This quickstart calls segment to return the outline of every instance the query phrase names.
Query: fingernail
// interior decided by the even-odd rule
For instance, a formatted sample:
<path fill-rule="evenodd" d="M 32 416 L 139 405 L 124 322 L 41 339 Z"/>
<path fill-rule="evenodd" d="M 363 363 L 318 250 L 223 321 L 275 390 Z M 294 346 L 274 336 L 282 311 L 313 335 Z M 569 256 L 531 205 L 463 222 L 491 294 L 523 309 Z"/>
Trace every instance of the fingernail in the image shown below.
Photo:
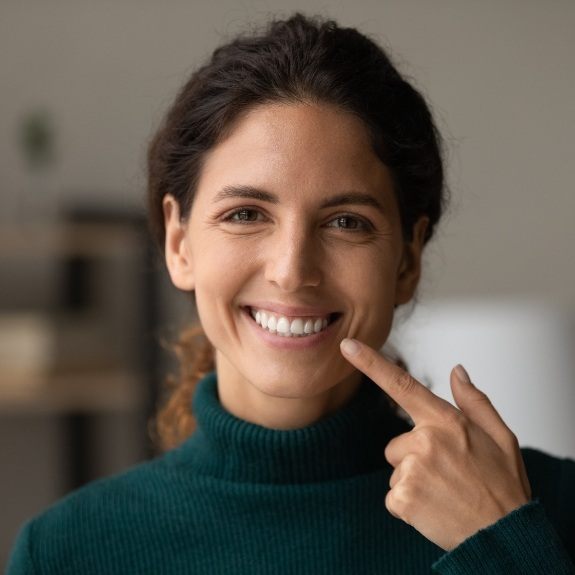
<path fill-rule="evenodd" d="M 340 346 L 341 350 L 348 356 L 353 356 L 357 354 L 360 348 L 356 340 L 348 338 L 342 340 Z"/>
<path fill-rule="evenodd" d="M 473 385 L 470 378 L 468 373 L 465 369 L 461 364 L 459 364 L 455 367 L 455 371 L 457 375 L 461 382 L 468 384 Z"/>

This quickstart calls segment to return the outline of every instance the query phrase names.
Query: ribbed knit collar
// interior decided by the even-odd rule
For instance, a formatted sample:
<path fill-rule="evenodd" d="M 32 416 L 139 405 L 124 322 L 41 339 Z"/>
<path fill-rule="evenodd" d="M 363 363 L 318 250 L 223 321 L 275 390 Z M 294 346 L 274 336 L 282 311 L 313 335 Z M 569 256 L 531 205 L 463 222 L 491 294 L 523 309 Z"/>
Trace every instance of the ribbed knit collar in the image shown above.
<path fill-rule="evenodd" d="M 219 400 L 216 374 L 212 373 L 198 382 L 193 399 L 193 411 L 198 425 L 192 436 L 173 454 L 179 462 L 191 465 L 197 473 L 239 483 L 306 483 L 342 479 L 375 471 L 389 466 L 384 457 L 384 447 L 391 438 L 410 429 L 410 425 L 395 414 L 382 390 L 366 377 L 352 398 L 341 408 L 315 423 L 305 427 L 291 430 L 277 430 L 264 427 L 238 418 L 223 408 Z"/>

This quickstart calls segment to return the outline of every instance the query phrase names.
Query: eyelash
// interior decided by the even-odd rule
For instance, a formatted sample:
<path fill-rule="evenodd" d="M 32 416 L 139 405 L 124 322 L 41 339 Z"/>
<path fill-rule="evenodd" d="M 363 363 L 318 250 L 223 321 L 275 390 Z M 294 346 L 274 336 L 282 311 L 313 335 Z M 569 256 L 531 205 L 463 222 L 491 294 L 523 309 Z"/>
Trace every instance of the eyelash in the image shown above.
<path fill-rule="evenodd" d="M 359 227 L 351 228 L 338 228 L 340 229 L 357 233 L 360 232 L 366 232 L 373 231 L 373 227 L 371 223 L 363 218 L 348 214 L 341 214 L 329 222 L 345 220 L 350 220 L 354 222 Z M 328 227 L 334 227 L 333 225 Z"/>
<path fill-rule="evenodd" d="M 373 225 L 366 219 L 350 214 L 341 214 L 329 222 L 330 224 L 335 221 L 350 220 L 356 223 L 360 227 L 352 228 L 348 228 L 342 227 L 337 229 L 354 232 L 356 233 L 373 231 Z M 223 217 L 223 222 L 245 225 L 256 222 L 258 220 L 244 219 L 235 219 L 240 213 L 249 214 L 263 215 L 258 209 L 243 207 L 235 210 L 227 214 Z M 337 227 L 335 226 L 327 225 L 330 227 Z"/>
<path fill-rule="evenodd" d="M 237 223 L 243 225 L 251 223 L 256 220 L 244 220 L 246 219 L 240 220 L 233 218 L 241 213 L 253 213 L 260 214 L 262 213 L 253 208 L 239 208 L 229 213 L 223 217 L 223 221 L 233 223 Z"/>

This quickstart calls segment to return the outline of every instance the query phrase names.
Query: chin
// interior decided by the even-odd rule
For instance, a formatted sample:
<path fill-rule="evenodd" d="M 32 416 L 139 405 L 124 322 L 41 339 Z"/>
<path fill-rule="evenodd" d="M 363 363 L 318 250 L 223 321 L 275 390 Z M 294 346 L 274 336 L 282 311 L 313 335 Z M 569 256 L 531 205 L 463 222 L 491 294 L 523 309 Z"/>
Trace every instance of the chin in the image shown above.
<path fill-rule="evenodd" d="M 336 386 L 354 373 L 354 368 L 350 366 L 348 368 L 334 364 L 327 368 L 317 367 L 312 369 L 299 365 L 292 368 L 278 365 L 266 368 L 260 367 L 257 374 L 245 373 L 245 377 L 261 392 L 274 397 L 289 398 L 310 398 L 327 391 Z"/>

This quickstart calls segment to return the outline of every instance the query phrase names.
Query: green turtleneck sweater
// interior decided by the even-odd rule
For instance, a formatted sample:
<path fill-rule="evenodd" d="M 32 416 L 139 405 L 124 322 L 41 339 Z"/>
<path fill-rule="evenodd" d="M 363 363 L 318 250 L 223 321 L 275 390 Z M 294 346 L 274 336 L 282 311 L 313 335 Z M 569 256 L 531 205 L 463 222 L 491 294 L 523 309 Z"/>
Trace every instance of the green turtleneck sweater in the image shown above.
<path fill-rule="evenodd" d="M 273 430 L 238 419 L 223 408 L 219 402 L 216 378 L 213 373 L 198 383 L 192 405 L 199 427 L 182 446 L 114 477 L 98 480 L 78 490 L 24 525 L 13 552 L 7 574 L 155 574 L 267 574 L 316 575 L 359 574 L 524 574 L 573 574 L 575 549 L 575 462 L 528 449 L 522 450 L 535 499 L 465 540 L 451 552 L 445 552 L 386 510 L 384 501 L 392 469 L 384 458 L 384 446 L 391 437 L 409 430 L 409 425 L 394 414 L 380 389 L 367 379 L 347 405 L 309 427 L 291 430 Z"/>

